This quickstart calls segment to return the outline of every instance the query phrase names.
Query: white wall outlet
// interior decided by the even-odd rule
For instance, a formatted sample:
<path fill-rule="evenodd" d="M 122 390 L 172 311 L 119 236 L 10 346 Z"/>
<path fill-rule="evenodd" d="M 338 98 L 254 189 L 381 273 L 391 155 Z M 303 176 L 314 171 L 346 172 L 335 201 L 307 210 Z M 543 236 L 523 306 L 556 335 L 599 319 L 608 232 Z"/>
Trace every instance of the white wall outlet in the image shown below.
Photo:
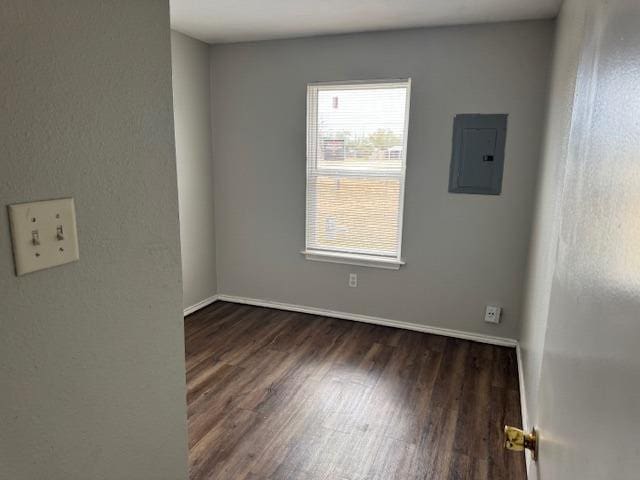
<path fill-rule="evenodd" d="M 355 288 L 356 286 L 357 288 L 357 274 L 355 273 L 350 273 L 349 276 L 349 287 Z"/>
<path fill-rule="evenodd" d="M 487 305 L 486 307 L 484 319 L 485 322 L 497 324 L 500 323 L 501 307 L 493 305 Z"/>
<path fill-rule="evenodd" d="M 28 273 L 72 262 L 79 259 L 79 254 L 74 202 L 72 198 L 9 205 L 9 212 L 16 273 L 19 276 Z"/>

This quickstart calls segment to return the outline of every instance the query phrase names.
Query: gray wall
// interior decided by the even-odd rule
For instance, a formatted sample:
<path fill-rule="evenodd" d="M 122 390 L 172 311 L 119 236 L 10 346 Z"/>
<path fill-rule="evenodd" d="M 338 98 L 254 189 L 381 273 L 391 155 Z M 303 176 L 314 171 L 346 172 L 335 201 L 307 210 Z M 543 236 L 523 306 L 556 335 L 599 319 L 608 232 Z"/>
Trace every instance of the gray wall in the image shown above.
<path fill-rule="evenodd" d="M 377 316 L 398 320 L 514 338 L 519 335 L 522 294 L 545 103 L 547 77 L 554 26 L 552 20 L 427 29 L 215 46 L 211 49 L 212 103 L 218 279 L 220 293 Z M 306 261 L 299 252 L 304 248 L 306 83 L 317 81 L 382 78 L 413 77 L 409 135 L 403 245 L 406 266 L 394 271 Z M 453 116 L 458 113 L 509 113 L 503 192 L 501 196 L 454 195 L 447 192 Z M 504 306 L 504 321 L 499 327 L 482 322 L 485 304 L 496 301 Z M 358 289 L 347 288 L 348 272 L 359 273 Z"/>
<path fill-rule="evenodd" d="M 168 1 L 140 0 L 58 2 L 27 2 L 23 0 L 4 0 L 0 17 L 0 133 L 0 305 L 0 478 L 13 480 L 186 479 L 186 415 L 178 217 L 173 128 Z M 14 276 L 6 204 L 73 195 L 77 211 L 80 262 L 18 278 Z"/>
<path fill-rule="evenodd" d="M 171 43 L 176 155 L 179 201 L 183 286 L 183 307 L 187 308 L 217 293 L 216 271 L 213 178 L 213 165 L 211 147 L 209 52 L 209 45 L 177 32 L 171 32 Z"/>

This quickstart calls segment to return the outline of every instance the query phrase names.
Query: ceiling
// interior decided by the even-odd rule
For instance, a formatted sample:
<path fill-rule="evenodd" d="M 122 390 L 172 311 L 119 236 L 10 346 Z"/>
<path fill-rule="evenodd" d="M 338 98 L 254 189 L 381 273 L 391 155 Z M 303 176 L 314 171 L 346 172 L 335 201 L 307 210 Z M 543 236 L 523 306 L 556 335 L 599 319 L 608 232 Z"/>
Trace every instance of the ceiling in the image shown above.
<path fill-rule="evenodd" d="M 297 37 L 354 32 L 396 29 L 425 26 L 479 23 L 556 17 L 562 0 L 171 0 L 171 28 L 209 43 L 221 43 Z"/>

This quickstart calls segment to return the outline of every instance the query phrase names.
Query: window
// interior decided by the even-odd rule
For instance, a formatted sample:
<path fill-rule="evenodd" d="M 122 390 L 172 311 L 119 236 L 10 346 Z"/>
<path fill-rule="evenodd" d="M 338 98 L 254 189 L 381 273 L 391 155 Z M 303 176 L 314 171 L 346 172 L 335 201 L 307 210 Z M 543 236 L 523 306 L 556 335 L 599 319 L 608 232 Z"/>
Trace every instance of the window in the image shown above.
<path fill-rule="evenodd" d="M 397 269 L 401 264 L 401 241 L 410 87 L 410 80 L 395 80 L 352 83 L 310 84 L 307 91 L 307 166 L 306 245 L 304 253 L 308 259 Z"/>

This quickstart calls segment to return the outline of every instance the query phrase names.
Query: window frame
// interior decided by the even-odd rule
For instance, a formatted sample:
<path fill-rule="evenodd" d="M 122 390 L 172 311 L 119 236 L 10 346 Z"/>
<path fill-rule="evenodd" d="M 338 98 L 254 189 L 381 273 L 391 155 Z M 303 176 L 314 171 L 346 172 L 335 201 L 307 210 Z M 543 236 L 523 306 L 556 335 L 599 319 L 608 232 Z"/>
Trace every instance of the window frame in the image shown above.
<path fill-rule="evenodd" d="M 301 252 L 308 260 L 355 265 L 397 270 L 405 263 L 402 257 L 402 239 L 403 229 L 407 150 L 409 127 L 411 87 L 411 78 L 387 79 L 327 82 L 315 82 L 307 84 L 306 169 L 305 226 L 305 249 Z M 369 169 L 357 166 L 337 168 L 318 167 L 317 143 L 317 121 L 318 115 L 317 100 L 319 91 L 352 89 L 357 90 L 364 87 L 375 88 L 396 88 L 401 87 L 406 89 L 403 146 L 400 169 Z M 356 252 L 345 249 L 321 249 L 309 247 L 310 243 L 311 227 L 316 225 L 312 220 L 314 207 L 312 203 L 315 196 L 309 193 L 312 186 L 311 178 L 316 176 L 366 178 L 379 177 L 399 180 L 398 225 L 396 254 L 392 256 L 369 250 L 369 253 L 362 253 L 367 249 L 360 249 Z"/>

